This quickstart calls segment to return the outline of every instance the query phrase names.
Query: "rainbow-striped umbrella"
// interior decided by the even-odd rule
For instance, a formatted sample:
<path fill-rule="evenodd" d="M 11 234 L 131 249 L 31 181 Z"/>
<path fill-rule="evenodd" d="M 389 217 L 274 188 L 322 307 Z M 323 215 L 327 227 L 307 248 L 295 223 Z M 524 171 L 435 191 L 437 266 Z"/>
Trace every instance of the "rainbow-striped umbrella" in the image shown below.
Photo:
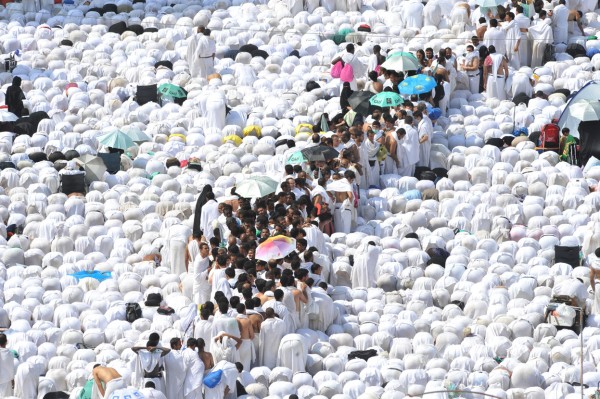
<path fill-rule="evenodd" d="M 269 237 L 269 238 L 258 246 L 255 254 L 255 258 L 260 260 L 267 261 L 267 262 L 272 259 L 280 259 L 288 255 L 296 249 L 296 240 L 287 236 L 279 235 L 278 236 Z"/>

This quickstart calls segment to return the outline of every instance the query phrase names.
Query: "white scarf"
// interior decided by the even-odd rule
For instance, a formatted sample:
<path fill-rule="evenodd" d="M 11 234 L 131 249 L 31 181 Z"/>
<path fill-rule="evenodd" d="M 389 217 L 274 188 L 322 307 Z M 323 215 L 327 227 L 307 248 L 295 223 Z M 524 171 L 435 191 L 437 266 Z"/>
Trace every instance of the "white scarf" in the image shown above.
<path fill-rule="evenodd" d="M 376 158 L 378 152 L 381 145 L 377 142 L 372 142 L 368 139 L 364 140 L 364 145 L 367 151 L 367 155 L 370 160 Z"/>

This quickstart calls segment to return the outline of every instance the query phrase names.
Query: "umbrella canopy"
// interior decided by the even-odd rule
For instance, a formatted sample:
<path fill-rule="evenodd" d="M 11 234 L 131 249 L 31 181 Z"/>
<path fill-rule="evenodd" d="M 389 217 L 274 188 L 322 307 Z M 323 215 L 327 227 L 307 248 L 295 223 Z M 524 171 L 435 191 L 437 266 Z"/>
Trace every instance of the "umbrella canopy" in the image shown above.
<path fill-rule="evenodd" d="M 300 164 L 306 162 L 308 162 L 308 160 L 304 154 L 300 151 L 297 151 L 290 156 L 287 161 L 287 164 L 295 165 Z"/>
<path fill-rule="evenodd" d="M 132 387 L 128 388 L 122 389 L 119 389 L 111 393 L 109 397 L 106 399 L 144 399 L 145 397 L 141 392 L 136 389 Z"/>
<path fill-rule="evenodd" d="M 420 67 L 417 59 L 412 53 L 406 52 L 398 52 L 390 55 L 386 61 L 381 65 L 381 67 L 388 70 L 401 71 L 417 70 Z"/>
<path fill-rule="evenodd" d="M 159 94 L 170 97 L 175 98 L 187 98 L 187 93 L 182 87 L 169 83 L 164 83 L 159 86 L 157 90 Z"/>
<path fill-rule="evenodd" d="M 296 249 L 296 240 L 287 236 L 279 235 L 277 236 L 270 237 L 257 247 L 255 255 L 256 259 L 262 260 L 267 262 L 272 259 L 280 259 L 288 255 Z"/>
<path fill-rule="evenodd" d="M 496 7 L 499 5 L 505 3 L 501 0 L 476 0 L 475 3 L 481 7 L 485 7 L 489 8 Z"/>
<path fill-rule="evenodd" d="M 114 129 L 98 137 L 98 142 L 103 145 L 108 147 L 125 150 L 135 145 L 134 141 L 127 134 L 120 130 Z"/>
<path fill-rule="evenodd" d="M 354 31 L 350 28 L 344 28 L 340 30 L 334 35 L 332 40 L 338 45 L 346 41 L 346 36 Z"/>
<path fill-rule="evenodd" d="M 102 181 L 107 168 L 102 158 L 88 154 L 84 154 L 78 158 L 75 158 L 76 163 L 83 167 L 86 175 L 86 179 L 90 182 L 95 181 Z"/>
<path fill-rule="evenodd" d="M 134 142 L 139 143 L 151 141 L 151 138 L 145 133 L 142 130 L 135 126 L 127 126 L 122 128 L 122 131 L 128 135 Z"/>
<path fill-rule="evenodd" d="M 75 273 L 69 274 L 71 276 L 75 277 L 78 281 L 84 278 L 93 278 L 101 282 L 103 281 L 111 278 L 111 272 L 88 271 L 83 270 Z"/>
<path fill-rule="evenodd" d="M 399 105 L 404 102 L 403 98 L 397 93 L 393 92 L 381 92 L 372 97 L 369 101 L 371 105 L 382 107 L 391 107 Z"/>
<path fill-rule="evenodd" d="M 225 143 L 229 141 L 233 143 L 237 146 L 238 146 L 242 143 L 242 139 L 239 136 L 235 135 L 228 135 L 222 139 L 223 143 Z"/>
<path fill-rule="evenodd" d="M 581 121 L 587 121 L 600 120 L 600 102 L 596 101 L 585 100 L 581 100 L 574 103 L 569 106 L 570 116 L 577 119 Z"/>
<path fill-rule="evenodd" d="M 353 110 L 358 113 L 362 115 L 369 115 L 369 100 L 373 95 L 373 93 L 366 91 L 356 91 L 349 96 L 348 101 Z"/>
<path fill-rule="evenodd" d="M 322 145 L 318 145 L 316 146 L 308 147 L 300 151 L 308 161 L 328 161 L 333 159 L 339 156 L 339 152 L 333 148 L 328 146 Z"/>
<path fill-rule="evenodd" d="M 275 180 L 270 177 L 266 176 L 252 176 L 247 179 L 236 185 L 236 194 L 237 194 L 245 198 L 261 198 L 273 193 L 277 190 L 279 183 Z"/>
<path fill-rule="evenodd" d="M 405 78 L 399 85 L 399 90 L 401 94 L 409 94 L 407 95 L 427 93 L 432 90 L 436 86 L 436 82 L 434 78 L 430 76 L 421 74 Z"/>

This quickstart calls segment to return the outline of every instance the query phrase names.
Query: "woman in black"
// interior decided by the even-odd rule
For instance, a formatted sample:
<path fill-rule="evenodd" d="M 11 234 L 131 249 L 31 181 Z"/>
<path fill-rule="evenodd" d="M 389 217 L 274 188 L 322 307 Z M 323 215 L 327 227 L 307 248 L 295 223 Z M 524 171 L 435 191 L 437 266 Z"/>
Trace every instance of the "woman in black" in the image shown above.
<path fill-rule="evenodd" d="M 7 88 L 5 102 L 8 107 L 8 111 L 13 113 L 18 117 L 23 116 L 23 112 L 24 108 L 23 101 L 26 98 L 21 88 L 21 83 L 22 79 L 16 75 L 13 79 L 12 85 Z"/>

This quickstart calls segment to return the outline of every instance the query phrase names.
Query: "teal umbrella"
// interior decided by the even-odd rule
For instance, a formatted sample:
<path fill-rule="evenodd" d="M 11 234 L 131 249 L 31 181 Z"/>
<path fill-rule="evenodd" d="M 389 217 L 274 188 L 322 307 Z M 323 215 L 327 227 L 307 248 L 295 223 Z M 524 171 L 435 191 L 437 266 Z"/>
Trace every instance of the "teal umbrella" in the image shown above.
<path fill-rule="evenodd" d="M 308 161 L 308 160 L 305 156 L 301 151 L 298 151 L 294 153 L 288 158 L 287 163 L 288 164 L 294 165 L 301 164 Z"/>
<path fill-rule="evenodd" d="M 354 31 L 350 28 L 344 28 L 337 32 L 333 37 L 333 41 L 338 45 L 346 41 L 346 36 Z"/>
<path fill-rule="evenodd" d="M 135 142 L 125 133 L 119 130 L 114 129 L 98 137 L 98 142 L 104 146 L 119 149 L 125 150 L 131 147 L 135 146 Z"/>
<path fill-rule="evenodd" d="M 159 86 L 157 90 L 159 94 L 173 98 L 187 98 L 187 93 L 182 87 L 169 83 L 164 83 Z"/>
<path fill-rule="evenodd" d="M 126 126 L 122 128 L 122 131 L 130 137 L 134 142 L 139 143 L 151 141 L 151 138 L 139 128 L 135 126 Z"/>
<path fill-rule="evenodd" d="M 381 92 L 372 97 L 369 101 L 371 105 L 382 107 L 391 107 L 399 105 L 404 102 L 403 98 L 397 93 L 393 92 Z"/>

